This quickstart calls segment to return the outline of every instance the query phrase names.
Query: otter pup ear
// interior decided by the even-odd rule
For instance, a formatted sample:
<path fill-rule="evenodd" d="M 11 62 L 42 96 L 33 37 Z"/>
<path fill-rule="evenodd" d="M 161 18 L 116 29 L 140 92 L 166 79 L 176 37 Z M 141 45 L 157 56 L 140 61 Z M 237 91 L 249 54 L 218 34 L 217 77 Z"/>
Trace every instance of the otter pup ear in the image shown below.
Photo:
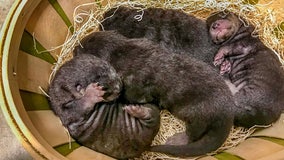
<path fill-rule="evenodd" d="M 230 39 L 235 36 L 236 32 L 237 33 L 241 26 L 241 22 L 239 18 L 234 13 L 230 12 L 222 11 L 224 12 L 220 12 L 214 13 L 212 15 L 208 17 L 206 21 L 208 30 L 213 42 L 216 44 L 220 44 Z"/>

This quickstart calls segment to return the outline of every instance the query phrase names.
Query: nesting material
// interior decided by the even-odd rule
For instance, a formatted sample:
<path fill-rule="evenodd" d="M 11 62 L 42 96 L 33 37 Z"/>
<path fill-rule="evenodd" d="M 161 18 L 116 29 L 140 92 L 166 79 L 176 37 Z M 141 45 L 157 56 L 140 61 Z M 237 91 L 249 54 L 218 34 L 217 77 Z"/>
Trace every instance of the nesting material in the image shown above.
<path fill-rule="evenodd" d="M 142 5 L 146 8 L 151 7 L 155 7 L 169 9 L 177 9 L 204 19 L 210 14 L 216 11 L 222 11 L 227 10 L 239 14 L 239 16 L 244 17 L 248 22 L 253 24 L 256 28 L 254 36 L 259 36 L 262 41 L 276 53 L 283 64 L 284 46 L 284 31 L 280 24 L 281 22 L 276 17 L 282 13 L 268 8 L 271 3 L 257 4 L 258 1 L 254 0 L 193 0 L 155 0 L 157 1 L 149 0 L 123 0 L 118 2 L 112 1 L 104 1 L 96 0 L 96 2 L 79 5 L 74 11 L 74 32 L 67 35 L 65 43 L 61 46 L 61 51 L 58 57 L 57 62 L 54 66 L 51 78 L 52 78 L 54 74 L 61 65 L 72 57 L 72 51 L 76 45 L 80 45 L 80 40 L 93 31 L 97 31 L 103 20 L 103 13 L 113 7 L 121 6 L 121 5 L 139 9 L 142 11 L 137 13 L 135 17 L 138 21 L 143 19 L 143 10 Z M 185 126 L 183 122 L 175 118 L 168 111 L 161 111 L 161 125 L 160 130 L 152 144 L 161 144 L 165 143 L 166 139 L 174 134 L 185 130 Z M 233 127 L 231 131 L 230 135 L 224 145 L 215 152 L 209 154 L 213 154 L 237 145 L 243 141 L 255 131 L 256 127 L 245 129 L 241 127 Z M 145 152 L 141 157 L 135 159 L 180 159 L 157 153 Z M 86 11 L 85 6 L 93 8 Z"/>

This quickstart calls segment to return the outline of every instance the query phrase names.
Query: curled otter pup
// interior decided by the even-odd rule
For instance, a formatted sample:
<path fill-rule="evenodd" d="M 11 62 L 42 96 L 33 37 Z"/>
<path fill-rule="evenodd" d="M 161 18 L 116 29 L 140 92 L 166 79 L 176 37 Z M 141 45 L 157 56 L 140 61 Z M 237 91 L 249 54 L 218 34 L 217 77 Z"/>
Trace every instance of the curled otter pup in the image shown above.
<path fill-rule="evenodd" d="M 119 6 L 121 7 L 109 9 L 104 15 L 105 20 L 102 21 L 102 26 L 101 30 L 115 30 L 126 37 L 131 38 L 146 38 L 158 44 L 165 49 L 169 51 L 169 53 L 183 53 L 190 54 L 190 56 L 203 61 L 213 66 L 212 63 L 213 57 L 219 48 L 219 45 L 213 44 L 211 38 L 208 32 L 206 22 L 191 15 L 189 15 L 181 11 L 172 9 L 152 8 L 146 8 L 141 11 L 137 9 L 133 9 L 125 7 Z M 138 17 L 142 19 L 134 18 Z"/>
<path fill-rule="evenodd" d="M 221 44 L 221 47 L 214 58 L 214 65 L 219 66 L 220 64 L 220 73 L 227 75 L 233 86 L 234 98 L 237 108 L 236 106 L 235 124 L 246 127 L 250 127 L 254 125 L 265 125 L 270 124 L 278 119 L 284 108 L 284 73 L 279 60 L 272 50 L 265 46 L 258 37 L 252 36 L 252 32 L 256 29 L 251 25 L 245 26 L 238 17 L 233 13 L 227 12 L 229 13 L 220 12 L 210 17 L 207 21 L 211 37 L 215 43 Z"/>
<path fill-rule="evenodd" d="M 52 109 L 61 120 L 63 125 L 67 128 L 72 137 L 81 144 L 94 150 L 119 159 L 123 159 L 137 157 L 143 152 L 150 147 L 153 139 L 158 132 L 160 120 L 160 111 L 157 106 L 148 104 L 139 105 L 127 105 L 119 102 L 119 95 L 122 89 L 122 83 L 119 76 L 110 64 L 92 55 L 86 55 L 88 54 L 75 57 L 64 64 L 58 71 L 49 87 L 50 104 Z"/>
<path fill-rule="evenodd" d="M 233 124 L 233 115 L 232 108 L 234 104 L 230 91 L 225 83 L 219 83 L 224 80 L 218 73 L 214 71 L 205 63 L 194 59 L 184 54 L 170 54 L 157 45 L 146 39 L 129 39 L 115 32 L 109 31 L 105 32 L 95 32 L 87 36 L 81 41 L 81 45 L 76 47 L 74 51 L 75 56 L 81 56 L 85 54 L 92 54 L 100 58 L 109 62 L 121 76 L 124 86 L 123 96 L 130 103 L 153 103 L 159 105 L 163 109 L 167 109 L 178 118 L 186 122 L 186 132 L 189 143 L 181 145 L 177 144 L 169 145 L 160 145 L 154 146 L 149 150 L 182 157 L 189 156 L 198 156 L 215 150 L 223 144 L 227 137 Z"/>

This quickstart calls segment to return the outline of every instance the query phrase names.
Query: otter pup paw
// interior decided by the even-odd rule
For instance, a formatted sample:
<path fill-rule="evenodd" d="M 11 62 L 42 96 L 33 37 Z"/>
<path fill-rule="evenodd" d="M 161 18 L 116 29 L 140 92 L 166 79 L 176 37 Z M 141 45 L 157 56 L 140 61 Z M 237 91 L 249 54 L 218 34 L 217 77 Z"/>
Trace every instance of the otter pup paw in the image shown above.
<path fill-rule="evenodd" d="M 224 60 L 221 65 L 220 68 L 220 74 L 223 75 L 227 73 L 230 73 L 231 71 L 231 64 L 229 60 Z"/>
<path fill-rule="evenodd" d="M 214 58 L 213 64 L 215 65 L 213 66 L 218 66 L 222 64 L 225 59 L 225 54 L 227 53 L 223 51 L 225 50 L 220 49 L 217 53 Z"/>
<path fill-rule="evenodd" d="M 89 84 L 86 88 L 84 92 L 84 97 L 86 97 L 86 99 L 90 102 L 88 103 L 92 103 L 94 104 L 100 102 L 104 100 L 103 95 L 105 94 L 105 90 L 104 92 L 103 87 L 98 85 L 98 83 L 93 83 Z"/>
<path fill-rule="evenodd" d="M 129 114 L 134 117 L 141 119 L 146 119 L 150 118 L 151 114 L 150 112 L 150 108 L 148 108 L 138 105 L 128 105 L 123 108 L 128 114 Z"/>
<path fill-rule="evenodd" d="M 222 64 L 225 60 L 226 57 L 224 56 L 227 56 L 231 54 L 232 52 L 232 47 L 230 46 L 223 46 L 225 47 L 221 47 L 217 53 L 214 58 L 213 64 L 216 66 L 218 66 Z"/>

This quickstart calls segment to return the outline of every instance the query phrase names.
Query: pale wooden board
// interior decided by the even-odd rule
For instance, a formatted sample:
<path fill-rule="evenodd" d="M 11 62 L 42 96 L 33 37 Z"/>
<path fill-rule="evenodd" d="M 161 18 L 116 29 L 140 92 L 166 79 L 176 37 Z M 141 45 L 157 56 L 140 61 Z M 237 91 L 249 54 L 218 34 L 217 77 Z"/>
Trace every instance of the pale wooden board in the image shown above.
<path fill-rule="evenodd" d="M 54 9 L 49 3 L 48 1 L 41 1 L 41 2 L 35 10 L 29 20 L 26 26 L 26 30 L 30 33 L 35 35 L 34 36 L 47 50 L 52 49 L 63 44 L 66 38 L 68 32 L 68 28 L 67 26 L 62 19 Z M 52 51 L 51 53 L 55 58 L 58 53 L 59 53 L 59 50 L 57 50 L 53 53 Z"/>
<path fill-rule="evenodd" d="M 211 156 L 205 156 L 207 157 L 203 157 L 197 160 L 219 160 Z"/>
<path fill-rule="evenodd" d="M 261 139 L 257 138 L 249 138 L 236 147 L 228 150 L 226 152 L 236 155 L 243 158 L 247 160 L 254 160 L 267 156 L 271 155 L 284 149 L 284 147 L 275 143 Z"/>
<path fill-rule="evenodd" d="M 73 25 L 73 17 L 74 9 L 78 6 L 82 4 L 93 3 L 96 1 L 92 0 L 71 0 L 73 1 L 67 0 L 59 0 L 58 2 L 65 12 L 67 16 Z M 80 12 L 85 11 L 89 11 L 90 9 L 94 9 L 94 6 L 92 5 L 88 5 L 84 6 L 81 10 L 77 10 Z"/>
<path fill-rule="evenodd" d="M 51 72 L 52 65 L 38 58 L 21 51 L 19 51 L 18 58 L 17 74 L 18 80 L 19 88 L 24 90 L 33 92 L 41 94 L 43 94 L 43 92 L 38 88 L 41 87 L 46 91 L 48 86 L 48 82 L 49 76 Z"/>
<path fill-rule="evenodd" d="M 83 147 L 80 147 L 75 150 L 66 156 L 68 159 L 73 160 L 115 160 L 115 159 L 100 153 L 96 152 L 92 150 L 82 146 Z"/>
<path fill-rule="evenodd" d="M 68 143 L 69 142 L 69 138 L 67 133 L 61 123 L 58 117 L 57 118 L 51 110 L 46 110 L 44 111 L 29 111 L 27 112 L 32 122 L 37 130 L 44 139 L 52 146 L 56 146 L 62 144 Z M 75 140 L 70 140 L 73 141 Z"/>
<path fill-rule="evenodd" d="M 71 0 L 73 1 L 67 0 L 61 0 L 57 2 L 61 5 L 61 6 L 67 15 L 67 16 L 73 25 L 74 25 L 74 14 L 75 8 L 81 5 L 75 14 L 82 13 L 84 12 L 85 13 L 90 11 L 91 10 L 95 11 L 98 6 L 97 5 L 89 5 L 93 3 L 93 4 L 96 2 L 93 0 Z M 105 0 L 101 2 L 101 5 L 104 6 L 108 4 L 109 3 L 114 4 L 115 0 Z"/>
<path fill-rule="evenodd" d="M 265 136 L 279 138 L 284 139 L 284 114 L 282 114 L 279 120 L 272 125 L 273 126 L 259 131 L 258 131 L 251 136 Z"/>
<path fill-rule="evenodd" d="M 281 151 L 274 153 L 265 157 L 263 157 L 257 160 L 283 160 L 284 158 L 284 150 L 281 150 Z"/>

